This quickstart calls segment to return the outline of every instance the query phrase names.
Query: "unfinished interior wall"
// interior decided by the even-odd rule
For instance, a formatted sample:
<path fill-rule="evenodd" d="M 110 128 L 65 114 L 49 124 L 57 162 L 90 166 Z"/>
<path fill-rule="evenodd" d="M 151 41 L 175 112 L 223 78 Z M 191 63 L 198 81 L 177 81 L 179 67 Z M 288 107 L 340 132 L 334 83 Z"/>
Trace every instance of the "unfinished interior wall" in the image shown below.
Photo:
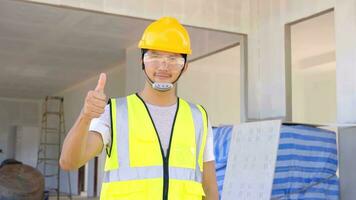
<path fill-rule="evenodd" d="M 339 123 L 356 123 L 356 76 L 356 5 L 356 1 L 352 0 L 337 0 L 335 6 L 336 50 L 336 64 L 337 86 L 337 118 Z"/>
<path fill-rule="evenodd" d="M 340 189 L 341 200 L 349 200 L 353 199 L 356 195 L 355 186 L 356 188 L 356 175 L 354 171 L 356 167 L 356 162 L 354 156 L 356 149 L 355 140 L 356 142 L 356 127 L 343 127 L 338 129 L 339 135 L 338 141 L 339 143 L 339 159 Z"/>
<path fill-rule="evenodd" d="M 286 113 L 285 62 L 285 24 L 307 17 L 319 12 L 332 8 L 334 5 L 334 1 L 328 0 L 315 0 L 311 1 L 301 0 L 280 1 L 270 0 L 252 0 L 250 7 L 250 27 L 248 35 L 248 100 L 248 119 L 262 119 L 280 117 L 285 117 Z"/>
<path fill-rule="evenodd" d="M 30 146 L 26 149 L 19 150 L 16 152 L 16 143 L 18 142 L 18 138 L 16 136 L 16 127 L 29 126 L 35 127 L 39 127 L 40 119 L 40 101 L 32 100 L 24 100 L 16 99 L 0 98 L 0 148 L 2 151 L 0 154 L 0 162 L 6 159 L 11 158 L 16 158 L 16 153 L 19 158 L 25 151 L 33 151 L 37 152 L 35 147 Z"/>
<path fill-rule="evenodd" d="M 356 107 L 356 99 L 355 95 L 356 81 L 353 77 L 356 77 L 355 62 L 356 45 L 355 38 L 351 36 L 356 34 L 355 18 L 356 14 L 355 7 L 356 2 L 351 0 L 338 1 L 330 0 L 299 1 L 295 0 L 287 1 L 269 1 L 253 0 L 250 6 L 251 10 L 249 38 L 249 49 L 248 80 L 249 84 L 248 89 L 248 117 L 258 119 L 278 117 L 285 117 L 286 113 L 285 72 L 285 57 L 284 26 L 289 23 L 306 18 L 321 12 L 331 9 L 335 9 L 335 28 L 336 50 L 337 98 L 337 122 L 356 122 L 356 113 L 351 111 Z"/>
<path fill-rule="evenodd" d="M 15 159 L 25 164 L 33 167 L 36 168 L 37 164 L 38 153 L 40 142 L 40 135 L 41 131 L 40 127 L 36 126 L 16 126 L 16 132 L 15 155 Z"/>
<path fill-rule="evenodd" d="M 285 52 L 281 50 L 285 49 L 284 35 L 284 26 L 289 23 L 306 18 L 330 9 L 334 9 L 335 15 L 336 66 L 336 108 L 337 116 L 334 122 L 341 123 L 356 123 L 356 72 L 355 68 L 356 58 L 356 41 L 354 35 L 356 35 L 356 2 L 352 0 L 344 0 L 340 1 L 263 1 L 265 6 L 251 6 L 251 13 L 259 13 L 263 17 L 250 18 L 252 19 L 249 35 L 249 82 L 248 117 L 260 119 L 286 116 L 286 93 L 285 82 L 279 79 L 285 79 Z M 339 147 L 341 195 L 341 199 L 353 199 L 356 184 L 350 176 L 353 172 L 349 166 L 353 166 L 352 147 L 351 143 L 341 142 L 343 137 L 350 141 L 356 141 L 356 132 L 339 130 L 338 132 L 340 139 Z M 262 1 L 253 1 L 261 4 Z M 346 138 L 343 134 L 347 134 Z"/>
<path fill-rule="evenodd" d="M 293 76 L 293 114 L 292 119 L 294 122 L 319 124 L 332 123 L 336 122 L 336 79 L 335 62 L 324 65 L 319 66 L 315 66 L 311 69 L 295 69 Z"/>
<path fill-rule="evenodd" d="M 195 61 L 190 63 L 188 69 L 185 74 L 183 74 L 178 84 L 178 96 L 179 96 L 191 102 L 200 104 L 204 106 L 208 113 L 210 121 L 213 125 L 217 126 L 223 124 L 236 124 L 240 122 L 240 73 L 240 46 L 234 47 Z"/>
<path fill-rule="evenodd" d="M 146 80 L 143 71 L 142 73 L 141 55 L 141 51 L 137 46 L 137 44 L 134 44 L 134 45 L 126 49 L 126 54 L 125 81 L 125 93 L 126 95 L 138 92 L 139 91 L 144 88 L 145 80 Z"/>
<path fill-rule="evenodd" d="M 292 116 L 290 120 L 295 122 L 321 124 L 336 122 L 336 72 L 335 49 L 335 35 L 334 12 L 330 11 L 321 15 L 306 19 L 295 24 L 290 25 L 290 32 L 285 34 L 290 34 L 291 48 L 291 69 L 287 69 L 287 74 L 290 70 L 291 86 L 287 90 L 292 96 L 291 100 L 292 104 L 286 106 L 291 106 L 290 111 Z"/>

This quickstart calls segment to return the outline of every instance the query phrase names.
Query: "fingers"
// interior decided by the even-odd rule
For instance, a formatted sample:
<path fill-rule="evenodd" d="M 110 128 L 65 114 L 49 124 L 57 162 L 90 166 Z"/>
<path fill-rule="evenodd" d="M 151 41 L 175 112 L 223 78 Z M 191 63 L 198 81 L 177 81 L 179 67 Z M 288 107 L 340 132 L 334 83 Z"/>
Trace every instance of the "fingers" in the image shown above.
<path fill-rule="evenodd" d="M 93 106 L 89 108 L 88 113 L 93 114 L 91 115 L 95 115 L 99 117 L 103 112 L 104 114 L 105 108 L 101 108 L 94 106 Z"/>
<path fill-rule="evenodd" d="M 100 117 L 101 114 L 105 112 L 105 107 L 107 103 L 106 100 L 106 96 L 104 92 L 106 81 L 106 75 L 105 73 L 101 73 L 96 87 L 95 89 L 88 92 L 85 101 L 84 105 L 83 114 L 91 119 Z"/>
<path fill-rule="evenodd" d="M 103 108 L 106 106 L 106 97 L 105 95 L 95 91 L 89 91 L 86 98 L 85 103 L 91 105 L 98 107 Z"/>
<path fill-rule="evenodd" d="M 96 99 L 90 99 L 92 100 L 88 101 L 88 104 L 98 108 L 105 108 L 105 107 L 107 103 L 104 101 Z"/>
<path fill-rule="evenodd" d="M 106 95 L 103 93 L 95 91 L 89 91 L 87 94 L 87 99 L 95 99 L 100 101 L 104 101 L 106 104 Z"/>
<path fill-rule="evenodd" d="M 101 73 L 96 87 L 95 90 L 96 91 L 102 93 L 104 93 L 104 91 L 106 83 L 106 75 L 105 73 Z"/>
<path fill-rule="evenodd" d="M 105 101 L 99 100 L 92 97 L 88 97 L 85 102 L 83 112 L 84 110 L 83 114 L 91 119 L 100 117 L 101 114 L 105 112 L 105 108 L 106 104 Z"/>

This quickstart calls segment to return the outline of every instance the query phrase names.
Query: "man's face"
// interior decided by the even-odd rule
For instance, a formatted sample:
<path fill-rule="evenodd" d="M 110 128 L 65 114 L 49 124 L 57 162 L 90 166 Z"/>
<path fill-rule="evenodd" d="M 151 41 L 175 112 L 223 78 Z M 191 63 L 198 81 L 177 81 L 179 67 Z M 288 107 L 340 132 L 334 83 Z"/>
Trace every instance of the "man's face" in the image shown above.
<path fill-rule="evenodd" d="M 143 61 L 145 65 L 145 70 L 147 74 L 148 77 L 154 82 L 167 83 L 171 83 L 175 81 L 184 67 L 185 63 L 185 61 L 181 54 L 166 52 L 161 51 L 149 50 L 144 54 Z"/>

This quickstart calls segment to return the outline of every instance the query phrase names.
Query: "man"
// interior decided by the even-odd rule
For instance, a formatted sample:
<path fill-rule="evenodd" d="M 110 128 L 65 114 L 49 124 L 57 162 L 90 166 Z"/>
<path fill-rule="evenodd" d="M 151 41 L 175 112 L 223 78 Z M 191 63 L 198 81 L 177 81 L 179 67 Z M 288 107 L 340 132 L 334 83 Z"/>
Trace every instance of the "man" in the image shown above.
<path fill-rule="evenodd" d="M 106 80 L 106 74 L 101 74 L 95 90 L 89 91 L 86 97 L 83 109 L 76 122 L 69 132 L 64 142 L 60 160 L 61 167 L 66 170 L 78 168 L 100 153 L 105 145 L 107 154 L 104 178 L 101 194 L 101 199 L 108 200 L 161 200 L 196 200 L 200 199 L 213 200 L 218 199 L 213 148 L 212 130 L 205 111 L 202 106 L 189 103 L 176 96 L 176 83 L 183 72 L 187 71 L 187 55 L 191 53 L 189 36 L 186 30 L 176 19 L 169 17 L 164 17 L 149 25 L 143 34 L 139 47 L 142 51 L 142 69 L 146 76 L 146 83 L 144 88 L 141 92 L 122 98 L 111 98 L 107 106 L 104 91 Z"/>

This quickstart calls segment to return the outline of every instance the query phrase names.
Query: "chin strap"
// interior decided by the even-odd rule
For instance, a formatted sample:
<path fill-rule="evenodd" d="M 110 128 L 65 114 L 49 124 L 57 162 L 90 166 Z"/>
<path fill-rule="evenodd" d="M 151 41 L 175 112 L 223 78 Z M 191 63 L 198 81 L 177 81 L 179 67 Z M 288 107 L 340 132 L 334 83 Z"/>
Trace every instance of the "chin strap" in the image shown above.
<path fill-rule="evenodd" d="M 163 92 L 171 90 L 173 87 L 174 89 L 174 84 L 178 81 L 182 74 L 185 67 L 183 67 L 179 75 L 175 81 L 171 83 L 167 83 L 153 82 L 148 76 L 145 70 L 145 68 L 143 68 L 143 70 L 147 79 L 150 83 L 151 87 L 156 90 Z"/>

